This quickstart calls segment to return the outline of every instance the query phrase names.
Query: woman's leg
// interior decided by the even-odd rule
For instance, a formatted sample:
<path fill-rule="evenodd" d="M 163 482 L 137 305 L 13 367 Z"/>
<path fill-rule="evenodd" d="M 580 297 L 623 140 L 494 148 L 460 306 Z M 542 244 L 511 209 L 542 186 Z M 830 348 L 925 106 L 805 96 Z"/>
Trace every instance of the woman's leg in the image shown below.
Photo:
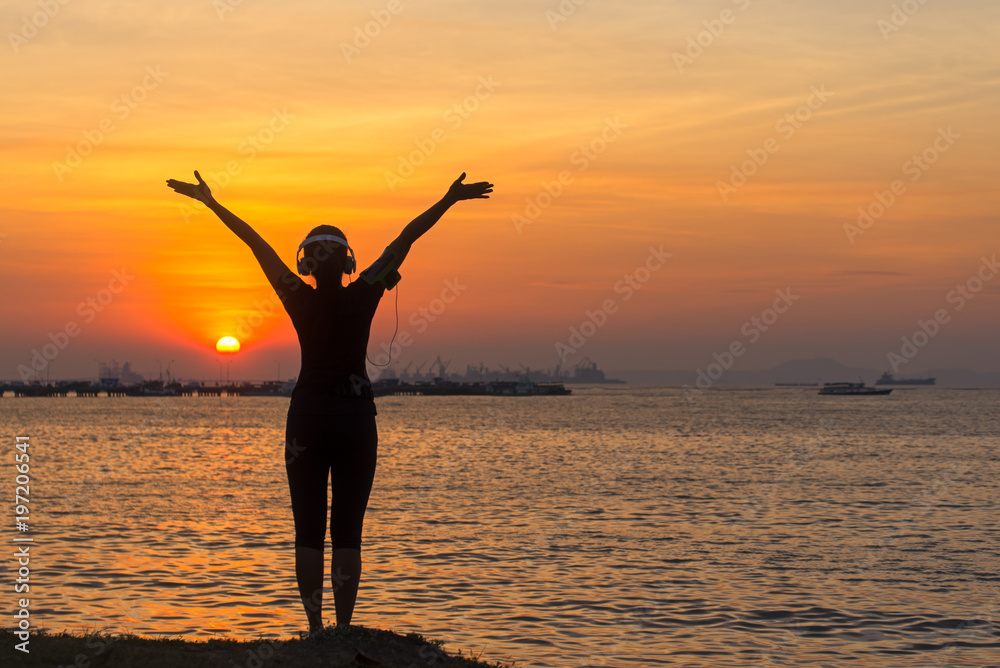
<path fill-rule="evenodd" d="M 362 569 L 362 561 L 360 552 L 363 521 L 374 477 L 377 460 L 377 429 L 375 415 L 343 416 L 337 451 L 331 463 L 332 500 L 331 507 L 331 535 L 333 551 L 331 563 L 331 574 L 334 590 L 336 616 L 338 626 L 350 625 L 355 605 Z"/>
<path fill-rule="evenodd" d="M 334 548 L 331 563 L 331 578 L 333 585 L 337 626 L 348 626 L 351 620 L 357 596 L 362 568 L 362 562 L 360 549 L 348 548 Z"/>
<path fill-rule="evenodd" d="M 295 569 L 299 592 L 306 612 L 309 625 L 310 633 L 317 632 L 323 628 L 322 619 L 322 611 L 324 560 L 323 550 L 297 545 L 295 549 Z"/>
<path fill-rule="evenodd" d="M 327 519 L 327 488 L 329 476 L 329 462 L 324 455 L 323 438 L 326 434 L 322 424 L 322 416 L 288 414 L 285 455 L 295 528 L 295 568 L 298 587 L 311 632 L 322 630 L 322 610 L 324 567 L 323 549 L 325 540 Z"/>

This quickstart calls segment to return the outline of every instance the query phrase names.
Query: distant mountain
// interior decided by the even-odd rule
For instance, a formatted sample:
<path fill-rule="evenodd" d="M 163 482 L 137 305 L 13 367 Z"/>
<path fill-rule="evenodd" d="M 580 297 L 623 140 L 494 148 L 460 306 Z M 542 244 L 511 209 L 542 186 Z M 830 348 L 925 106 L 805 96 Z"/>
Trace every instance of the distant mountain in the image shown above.
<path fill-rule="evenodd" d="M 708 375 L 712 370 L 707 367 L 701 367 L 702 386 L 706 384 L 705 377 L 714 385 L 750 385 L 765 386 L 777 383 L 814 383 L 848 381 L 853 382 L 861 380 L 871 385 L 882 375 L 884 369 L 848 367 L 831 358 L 820 358 L 790 360 L 768 370 L 753 371 L 727 370 L 713 380 Z M 1000 386 L 1000 372 L 982 373 L 966 369 L 940 368 L 919 372 L 908 372 L 895 374 L 902 378 L 919 377 L 936 377 L 938 386 L 963 387 Z M 699 377 L 698 370 L 617 370 L 608 372 L 609 376 L 622 379 L 631 384 L 688 385 L 696 388 Z M 713 371 L 718 375 L 718 367 Z"/>

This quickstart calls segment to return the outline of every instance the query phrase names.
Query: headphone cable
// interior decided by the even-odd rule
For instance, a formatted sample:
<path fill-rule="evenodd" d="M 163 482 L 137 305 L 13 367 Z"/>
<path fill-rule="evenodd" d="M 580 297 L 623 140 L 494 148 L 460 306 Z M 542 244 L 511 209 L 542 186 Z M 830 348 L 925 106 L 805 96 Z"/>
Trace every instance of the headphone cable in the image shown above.
<path fill-rule="evenodd" d="M 391 355 L 393 342 L 398 330 L 398 282 L 393 288 L 395 295 L 395 325 L 394 332 L 390 341 L 390 344 L 388 349 L 389 359 L 385 364 L 377 364 L 368 358 L 367 351 L 366 352 L 366 360 L 375 367 L 387 367 L 392 361 Z"/>

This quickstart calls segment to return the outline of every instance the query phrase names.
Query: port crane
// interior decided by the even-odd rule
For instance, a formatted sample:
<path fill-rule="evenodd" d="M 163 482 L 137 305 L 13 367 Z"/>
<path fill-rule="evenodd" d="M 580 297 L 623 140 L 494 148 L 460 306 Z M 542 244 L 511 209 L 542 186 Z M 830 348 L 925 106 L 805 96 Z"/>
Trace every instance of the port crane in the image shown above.
<path fill-rule="evenodd" d="M 442 378 L 442 379 L 446 378 L 447 369 L 451 362 L 451 359 L 445 362 L 441 360 L 440 355 L 438 355 L 436 359 L 434 364 L 436 364 L 438 369 L 438 377 Z"/>

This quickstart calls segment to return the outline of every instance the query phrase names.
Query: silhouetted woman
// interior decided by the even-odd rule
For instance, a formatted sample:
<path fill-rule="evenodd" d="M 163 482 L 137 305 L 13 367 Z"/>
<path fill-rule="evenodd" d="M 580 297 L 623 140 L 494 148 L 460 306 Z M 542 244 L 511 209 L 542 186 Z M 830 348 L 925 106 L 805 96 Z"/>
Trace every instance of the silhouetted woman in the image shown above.
<path fill-rule="evenodd" d="M 282 261 L 274 250 L 246 223 L 218 203 L 196 170 L 197 185 L 168 179 L 168 186 L 207 205 L 237 236 L 249 246 L 294 324 L 301 348 L 301 370 L 290 401 L 286 426 L 285 458 L 295 525 L 295 567 L 298 586 L 312 634 L 321 629 L 324 568 L 323 553 L 327 521 L 327 485 L 332 475 L 331 530 L 332 555 L 331 570 L 338 627 L 350 625 L 362 568 L 360 552 L 363 520 L 375 472 L 377 453 L 376 410 L 365 363 L 371 321 L 384 291 L 400 278 L 396 272 L 414 242 L 435 224 L 451 205 L 461 200 L 487 198 L 493 187 L 490 183 L 463 184 L 464 172 L 452 185 L 441 200 L 408 224 L 377 261 L 360 274 L 360 279 L 343 286 L 342 278 L 356 270 L 354 255 L 341 229 L 323 224 L 310 231 L 297 254 L 297 272 L 315 277 L 315 289 L 296 275 Z"/>

